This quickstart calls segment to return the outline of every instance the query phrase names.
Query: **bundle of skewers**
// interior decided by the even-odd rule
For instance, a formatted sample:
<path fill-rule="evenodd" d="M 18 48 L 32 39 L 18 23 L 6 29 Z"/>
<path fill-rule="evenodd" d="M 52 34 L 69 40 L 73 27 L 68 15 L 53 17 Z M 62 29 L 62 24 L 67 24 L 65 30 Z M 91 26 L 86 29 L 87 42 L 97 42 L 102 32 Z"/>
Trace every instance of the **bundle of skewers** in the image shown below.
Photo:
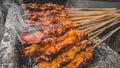
<path fill-rule="evenodd" d="M 117 27 L 113 30 L 108 33 L 102 37 L 100 41 L 95 42 L 95 38 L 103 32 L 109 28 L 117 24 L 119 24 L 120 16 L 119 11 L 120 13 L 120 10 L 118 9 L 113 8 L 111 9 L 90 9 L 70 8 L 64 8 L 64 6 L 50 3 L 42 4 L 32 3 L 34 4 L 23 4 L 22 7 L 24 11 L 23 17 L 25 22 L 25 26 L 30 28 L 22 30 L 20 33 L 18 37 L 21 44 L 24 48 L 20 48 L 20 53 L 26 57 L 34 58 L 34 63 L 37 64 L 38 64 L 38 68 L 76 68 L 81 67 L 87 64 L 87 62 L 93 59 L 93 56 L 95 48 L 98 46 L 113 34 L 120 29 L 120 26 Z"/>

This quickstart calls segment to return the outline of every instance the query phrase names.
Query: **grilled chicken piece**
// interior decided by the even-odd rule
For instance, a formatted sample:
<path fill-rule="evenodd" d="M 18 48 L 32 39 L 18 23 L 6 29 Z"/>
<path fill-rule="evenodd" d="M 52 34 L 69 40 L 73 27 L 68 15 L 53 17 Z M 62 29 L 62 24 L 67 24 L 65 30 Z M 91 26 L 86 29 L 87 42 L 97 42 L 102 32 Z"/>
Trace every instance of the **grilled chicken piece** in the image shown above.
<path fill-rule="evenodd" d="M 86 50 L 79 53 L 81 54 L 77 54 L 77 55 L 74 59 L 73 61 L 72 61 L 67 65 L 62 68 L 77 68 L 82 67 L 82 66 L 87 64 L 87 61 L 92 60 L 93 57 L 94 47 L 92 46 L 87 48 L 86 49 Z"/>
<path fill-rule="evenodd" d="M 38 68 L 56 68 L 60 68 L 61 66 L 62 65 L 69 62 L 75 57 L 76 53 L 77 53 L 82 50 L 85 49 L 88 43 L 88 41 L 86 40 L 81 41 L 78 45 L 77 43 L 77 46 L 75 46 L 69 50 L 65 52 L 64 52 L 56 58 L 50 63 L 46 62 L 39 63 L 39 64 Z M 49 66 L 50 67 L 48 67 L 48 66 Z"/>
<path fill-rule="evenodd" d="M 25 48 L 23 51 L 25 56 L 34 57 L 35 57 L 41 54 L 41 50 L 40 52 L 41 46 L 37 44 L 34 44 L 30 46 Z"/>
<path fill-rule="evenodd" d="M 48 38 L 56 37 L 61 35 L 64 34 L 67 30 L 70 30 L 73 27 L 69 26 L 68 27 L 66 26 L 66 27 L 59 28 L 59 27 L 57 28 L 57 26 L 52 26 L 51 24 L 49 27 L 50 27 L 50 28 L 47 27 L 44 27 L 42 29 L 39 29 L 35 31 L 33 31 L 34 33 L 30 33 L 30 31 L 28 31 L 26 32 L 26 31 L 21 32 L 19 36 L 19 39 L 22 44 L 34 44 L 34 43 L 40 43 L 43 40 Z M 50 29 L 50 28 L 52 28 Z M 38 30 L 39 30 L 39 31 Z"/>
<path fill-rule="evenodd" d="M 66 48 L 69 47 L 69 46 L 74 44 L 80 40 L 86 37 L 87 35 L 87 33 L 83 31 L 77 31 L 79 32 L 75 32 L 77 33 L 72 36 L 67 38 L 63 41 L 54 46 L 49 47 L 44 53 L 45 54 L 43 54 L 36 59 L 35 58 L 35 62 L 37 62 L 41 59 L 45 60 L 46 61 L 50 61 L 51 59 L 50 60 L 51 56 L 52 56 L 56 54 L 61 51 L 61 50 Z"/>
<path fill-rule="evenodd" d="M 28 47 L 27 47 L 24 49 L 25 56 L 28 56 L 31 57 L 31 55 L 30 54 L 28 54 L 29 51 L 31 53 L 31 50 L 30 49 L 33 49 L 32 53 L 34 53 L 35 54 L 36 50 L 39 50 L 40 53 L 43 53 L 47 49 L 50 47 L 57 45 L 59 43 L 63 42 L 65 39 L 67 39 L 68 37 L 74 36 L 79 30 L 70 30 L 70 31 L 68 31 L 65 35 L 62 36 L 57 38 L 57 37 L 54 37 L 54 38 L 47 38 L 47 39 L 45 39 L 41 42 L 41 45 L 37 45 L 37 44 L 36 45 L 34 44 Z M 35 49 L 37 49 L 35 50 Z"/>
<path fill-rule="evenodd" d="M 31 57 L 38 57 L 40 55 L 47 49 L 51 46 L 55 45 L 56 44 L 55 39 L 55 38 L 50 38 L 43 40 L 42 44 L 33 44 L 30 46 L 26 47 L 23 51 L 24 52 L 24 56 Z"/>
<path fill-rule="evenodd" d="M 36 11 L 41 11 L 54 10 L 59 11 L 63 9 L 65 7 L 63 5 L 59 5 L 51 3 L 47 3 L 42 5 L 41 4 L 33 3 L 35 4 L 29 3 L 31 4 L 22 4 L 22 8 L 25 10 Z"/>
<path fill-rule="evenodd" d="M 28 30 L 28 33 L 27 32 L 25 36 L 23 31 L 22 33 L 21 31 L 20 37 L 19 35 L 19 40 L 20 40 L 22 44 L 29 44 L 40 43 L 42 39 L 43 40 L 47 38 L 59 36 L 63 34 L 74 27 L 74 25 L 71 20 L 70 18 L 69 20 L 68 12 L 64 10 L 61 10 L 65 7 L 56 4 L 48 3 L 42 5 L 36 3 L 32 4 L 23 4 L 22 6 L 25 11 L 24 12 L 23 18 L 24 16 L 26 20 L 25 21 L 27 26 L 30 27 L 28 26 L 32 27 L 41 26 L 42 28 L 41 30 L 41 27 L 39 32 L 39 29 L 35 29 L 37 30 L 33 32 L 35 33 L 29 33 L 29 31 L 30 31 L 32 30 Z M 33 39 L 36 38 L 35 40 Z"/>
<path fill-rule="evenodd" d="M 40 32 L 37 31 L 32 34 L 28 35 L 23 35 L 23 33 L 19 36 L 19 40 L 23 43 L 21 44 L 32 44 L 40 42 L 41 40 L 44 36 L 44 34 Z M 25 34 L 30 34 L 28 33 L 27 33 Z"/>
<path fill-rule="evenodd" d="M 31 12 L 33 13 L 29 12 L 27 12 L 22 16 L 27 19 L 25 20 L 26 24 L 30 24 L 34 26 L 43 25 L 56 24 L 62 24 L 63 26 L 67 25 L 72 24 L 71 18 L 70 20 L 67 16 L 68 16 L 68 15 L 64 13 L 57 15 L 59 14 L 52 14 L 54 13 L 50 14 L 46 12 Z M 42 14 L 40 15 L 37 14 Z"/>

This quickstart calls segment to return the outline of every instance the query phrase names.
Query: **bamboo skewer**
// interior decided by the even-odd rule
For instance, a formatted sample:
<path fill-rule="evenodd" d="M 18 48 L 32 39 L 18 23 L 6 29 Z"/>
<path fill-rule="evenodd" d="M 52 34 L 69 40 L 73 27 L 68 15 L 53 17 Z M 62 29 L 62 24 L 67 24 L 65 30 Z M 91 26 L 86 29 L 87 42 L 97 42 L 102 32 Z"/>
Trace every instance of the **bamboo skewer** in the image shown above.
<path fill-rule="evenodd" d="M 68 14 L 72 15 L 81 14 L 87 15 L 96 14 L 100 15 L 101 14 L 105 14 L 111 12 L 115 12 L 113 11 L 68 11 Z"/>
<path fill-rule="evenodd" d="M 100 21 L 103 21 L 111 18 L 114 17 L 118 16 L 118 13 L 117 15 L 113 16 L 115 15 L 108 16 L 104 18 L 103 16 L 103 20 L 101 17 L 101 19 L 97 19 L 96 17 L 96 20 L 92 19 L 94 20 L 87 19 L 89 20 L 85 19 L 82 20 L 82 17 L 81 20 L 77 20 L 77 22 L 76 23 L 81 25 L 85 25 L 89 24 L 90 25 Z M 75 19 L 75 18 L 72 18 L 72 20 Z M 74 21 L 73 23 L 75 23 Z M 90 16 L 90 18 L 91 18 L 91 17 Z M 78 18 L 76 18 L 76 19 L 77 19 Z"/>
<path fill-rule="evenodd" d="M 101 28 L 101 29 L 94 32 L 90 34 L 90 36 L 94 35 L 99 32 L 103 30 L 105 30 L 111 27 L 112 26 L 113 26 L 119 23 L 120 21 L 118 21 L 119 19 L 116 20 L 116 21 L 109 25 L 103 28 Z"/>
<path fill-rule="evenodd" d="M 106 27 L 96 31 L 89 36 L 92 36 L 88 39 L 91 40 L 92 40 L 99 35 L 108 28 L 114 25 L 119 23 L 120 22 L 115 23 L 116 21 L 114 23 Z"/>
<path fill-rule="evenodd" d="M 93 39 L 99 35 L 103 32 L 108 28 L 114 25 L 120 23 L 118 22 L 116 23 L 114 23 L 106 27 L 96 31 L 88 36 L 91 36 L 89 40 L 92 40 Z"/>
<path fill-rule="evenodd" d="M 79 16 L 98 16 L 111 13 L 113 12 L 100 13 L 93 13 L 89 12 L 85 13 L 77 13 L 73 12 L 75 13 L 70 13 L 67 15 L 72 16 L 76 16 L 74 17 Z"/>
<path fill-rule="evenodd" d="M 95 14 L 97 13 L 89 14 L 91 13 L 85 14 L 78 14 L 80 13 L 74 14 L 69 14 L 70 17 L 85 17 L 88 16 L 86 17 L 91 16 L 102 16 L 111 15 L 115 15 L 111 13 L 116 13 L 120 14 L 117 12 L 120 12 L 120 10 L 115 10 L 117 11 L 114 11 L 102 14 Z"/>
<path fill-rule="evenodd" d="M 102 9 L 98 8 L 65 8 L 65 10 L 70 10 L 74 11 L 72 10 L 77 11 L 75 10 L 81 11 L 79 10 L 84 11 L 114 11 L 118 9 L 116 8 L 100 8 Z"/>
<path fill-rule="evenodd" d="M 104 37 L 103 37 L 101 41 L 97 43 L 94 47 L 95 48 L 98 46 L 107 39 L 117 31 L 120 30 L 120 26 L 118 27 L 109 33 Z"/>
<path fill-rule="evenodd" d="M 102 23 L 95 23 L 93 24 L 87 25 L 79 27 L 78 29 L 80 29 L 80 30 L 88 28 L 101 24 Z"/>
<path fill-rule="evenodd" d="M 92 40 L 103 32 L 105 30 L 100 30 L 97 34 L 93 35 L 90 35 L 89 40 L 90 42 Z"/>
<path fill-rule="evenodd" d="M 99 25 L 98 25 L 85 29 L 84 30 L 88 32 L 88 33 L 93 31 L 109 23 L 117 19 L 119 16 L 116 17 L 110 20 L 106 21 L 103 23 Z"/>
<path fill-rule="evenodd" d="M 77 20 L 81 20 L 86 19 L 95 18 L 99 16 L 88 16 L 86 17 L 74 17 L 70 18 L 72 21 Z"/>
<path fill-rule="evenodd" d="M 89 20 L 88 20 L 83 24 L 91 22 L 95 22 L 105 17 L 109 18 L 110 16 L 110 18 L 115 15 L 116 16 L 119 14 L 114 15 L 116 14 L 111 14 L 109 15 L 102 15 L 93 19 Z M 80 19 L 79 21 L 75 21 L 74 23 L 78 23 L 81 22 Z"/>
<path fill-rule="evenodd" d="M 100 31 L 96 34 L 89 38 L 89 40 L 92 40 L 103 32 L 105 30 L 102 30 Z"/>
<path fill-rule="evenodd" d="M 96 16 L 105 15 L 103 14 L 82 14 L 76 13 L 78 14 L 69 14 L 68 13 L 69 17 L 76 17 L 89 16 Z M 108 14 L 107 12 L 106 14 Z"/>
<path fill-rule="evenodd" d="M 95 21 L 90 21 L 78 23 L 80 25 L 78 26 L 83 25 L 90 24 L 90 25 L 102 20 L 106 20 L 104 18 L 100 20 L 101 19 L 99 19 Z M 112 17 L 114 16 L 109 16 L 108 19 L 110 19 Z M 119 16 L 117 15 L 113 17 Z M 106 19 L 107 19 L 107 18 L 106 17 Z M 110 17 L 110 18 L 109 18 L 109 17 Z"/>
<path fill-rule="evenodd" d="M 102 25 L 104 22 L 100 22 L 100 23 L 93 23 L 94 24 L 82 25 L 80 24 L 80 25 L 78 24 L 76 25 L 76 28 L 77 26 L 80 26 L 80 27 L 77 28 L 77 29 L 80 29 L 81 30 L 81 29 L 90 29 L 90 28 L 96 27 L 97 28 L 96 26 L 98 26 L 99 29 L 99 25 Z M 116 24 L 120 23 L 118 21 L 120 18 L 119 18 L 120 16 L 118 16 L 118 18 L 116 18 L 116 20 L 113 20 L 114 22 L 111 24 L 92 33 L 92 34 L 89 35 L 93 35 L 99 32 L 99 31 L 104 30 Z M 112 20 L 111 20 L 112 21 Z M 109 22 L 108 23 L 109 23 Z M 116 23 L 117 22 L 117 23 Z M 106 24 L 107 24 L 107 23 Z M 81 25 L 81 26 L 80 25 Z"/>
<path fill-rule="evenodd" d="M 89 22 L 87 23 L 88 22 L 78 23 L 77 26 L 82 26 L 82 27 L 79 27 L 80 29 L 86 28 L 90 26 L 97 25 L 97 24 L 100 24 L 104 22 L 98 22 L 96 21 L 96 22 Z M 101 19 L 105 21 L 107 18 L 106 19 Z M 98 20 L 98 21 L 101 21 L 101 20 Z M 109 19 L 110 19 L 110 18 Z M 97 22 L 97 23 L 96 22 Z"/>
<path fill-rule="evenodd" d="M 108 26 L 96 31 L 88 36 L 92 36 L 88 39 L 91 40 L 92 40 L 99 35 L 108 28 L 114 25 L 119 23 L 120 21 L 119 21 L 116 23 L 115 24 L 116 20 L 114 23 Z"/>

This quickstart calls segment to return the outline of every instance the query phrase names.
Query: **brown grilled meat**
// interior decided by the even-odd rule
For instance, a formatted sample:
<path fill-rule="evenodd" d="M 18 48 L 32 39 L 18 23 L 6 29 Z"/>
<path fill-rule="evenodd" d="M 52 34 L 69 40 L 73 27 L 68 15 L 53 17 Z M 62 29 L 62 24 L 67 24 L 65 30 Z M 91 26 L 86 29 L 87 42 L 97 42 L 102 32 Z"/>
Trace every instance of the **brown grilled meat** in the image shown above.
<path fill-rule="evenodd" d="M 87 61 L 92 60 L 93 57 L 94 47 L 92 46 L 87 48 L 86 49 L 86 50 L 79 53 L 81 54 L 79 54 L 75 57 L 73 61 L 72 61 L 67 65 L 62 68 L 77 68 L 82 67 L 82 66 L 87 64 Z"/>
<path fill-rule="evenodd" d="M 79 40 L 85 38 L 83 37 L 87 36 L 86 32 L 82 31 L 78 31 L 77 33 L 72 36 L 67 38 L 63 41 L 54 46 L 49 47 L 44 53 L 45 54 L 43 54 L 36 59 L 35 58 L 35 62 L 37 62 L 41 59 L 44 59 L 46 61 L 50 61 L 51 59 L 50 60 L 51 56 L 52 56 L 58 53 L 59 52 L 63 49 L 69 47 L 69 46 L 74 44 L 79 41 Z"/>
<path fill-rule="evenodd" d="M 25 10 L 36 11 L 41 11 L 54 10 L 59 11 L 63 9 L 65 7 L 63 5 L 59 5 L 51 3 L 41 4 L 43 5 L 35 3 L 34 4 L 30 3 L 32 4 L 22 4 L 22 8 Z"/>
<path fill-rule="evenodd" d="M 39 63 L 39 64 L 38 68 L 56 68 L 60 68 L 61 66 L 62 65 L 69 62 L 73 59 L 74 59 L 74 58 L 76 54 L 77 53 L 82 50 L 85 49 L 88 43 L 88 41 L 87 40 L 83 40 L 85 41 L 81 41 L 78 45 L 77 43 L 77 46 L 75 46 L 69 50 L 65 52 L 64 52 L 60 55 L 56 57 L 58 58 L 56 58 L 51 62 L 50 63 L 46 62 Z M 50 67 L 48 67 L 48 66 L 49 66 Z"/>
<path fill-rule="evenodd" d="M 35 54 L 36 50 L 39 50 L 40 53 L 42 52 L 43 53 L 46 49 L 48 49 L 49 47 L 57 45 L 59 43 L 63 42 L 64 40 L 67 39 L 68 37 L 74 36 L 79 30 L 70 30 L 70 31 L 68 31 L 67 33 L 62 36 L 59 37 L 54 37 L 54 38 L 47 38 L 47 39 L 45 39 L 41 42 L 41 45 L 38 45 L 38 44 L 35 45 L 35 44 L 32 45 L 28 47 L 27 47 L 24 49 L 25 56 L 29 56 L 30 57 L 32 55 L 28 54 L 29 50 L 31 52 L 31 49 L 34 49 L 34 50 L 32 50 L 32 53 L 34 53 Z M 37 49 L 35 50 L 35 49 Z M 34 56 L 34 55 L 33 55 Z"/>

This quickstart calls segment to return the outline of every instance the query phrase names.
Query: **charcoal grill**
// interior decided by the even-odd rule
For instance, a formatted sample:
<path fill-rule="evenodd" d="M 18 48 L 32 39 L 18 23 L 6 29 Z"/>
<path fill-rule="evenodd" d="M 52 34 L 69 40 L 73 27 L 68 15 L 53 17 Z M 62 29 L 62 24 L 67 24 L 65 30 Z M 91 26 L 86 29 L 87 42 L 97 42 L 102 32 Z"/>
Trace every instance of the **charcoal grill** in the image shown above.
<path fill-rule="evenodd" d="M 21 13 L 22 11 L 20 7 L 20 6 L 17 5 L 13 3 L 14 4 L 9 5 L 11 6 L 9 9 L 5 25 L 5 30 L 3 38 L 1 42 L 0 49 L 0 64 L 1 62 L 0 66 L 3 68 L 36 68 L 37 66 L 38 65 L 34 66 L 30 65 L 32 64 L 31 60 L 27 59 L 25 61 L 22 59 L 21 58 L 18 51 L 18 47 L 16 47 L 20 44 L 19 43 L 17 36 L 19 32 L 19 31 L 23 30 L 24 26 L 24 23 L 21 15 L 22 15 Z M 102 42 L 101 46 L 100 46 L 95 50 L 94 59 L 91 61 L 90 61 L 88 65 L 82 68 L 94 68 L 92 67 L 101 68 L 119 68 L 120 66 L 120 56 L 110 48 L 107 44 L 103 43 Z M 96 40 L 101 40 L 98 38 L 96 38 Z"/>

